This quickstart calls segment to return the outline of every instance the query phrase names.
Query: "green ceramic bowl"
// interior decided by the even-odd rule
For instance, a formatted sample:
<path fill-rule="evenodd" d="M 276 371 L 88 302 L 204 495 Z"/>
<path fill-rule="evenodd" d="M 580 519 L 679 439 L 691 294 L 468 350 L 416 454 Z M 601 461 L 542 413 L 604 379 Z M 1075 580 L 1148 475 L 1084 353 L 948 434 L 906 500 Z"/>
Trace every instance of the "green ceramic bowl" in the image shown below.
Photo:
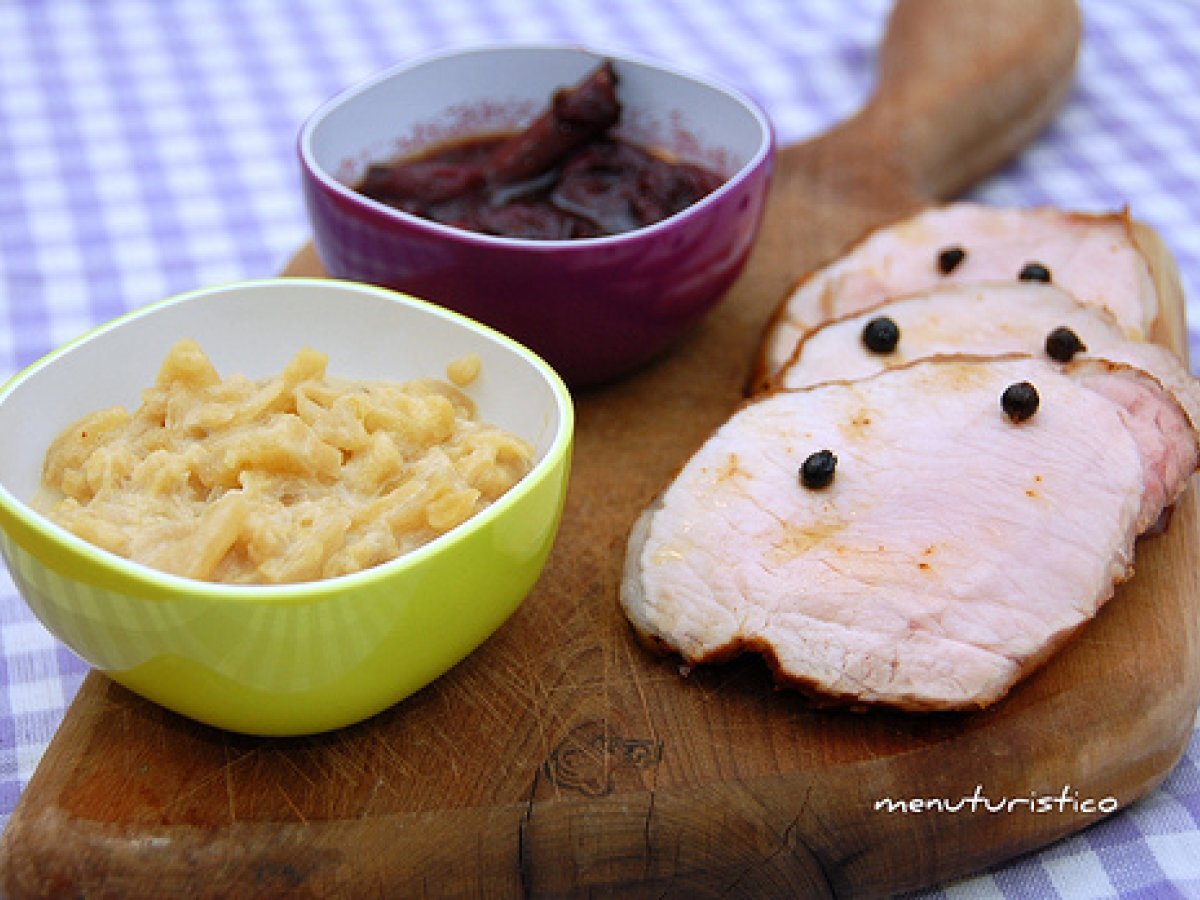
<path fill-rule="evenodd" d="M 462 316 L 383 288 L 324 280 L 272 279 L 202 290 L 167 299 L 104 325 L 32 365 L 0 388 L 0 547 L 20 593 L 46 627 L 91 665 L 146 698 L 205 723 L 240 732 L 269 735 L 313 733 L 354 723 L 391 706 L 447 671 L 490 636 L 517 608 L 541 574 L 559 524 L 568 479 L 574 420 L 570 395 L 554 371 L 523 346 Z M 354 378 L 444 377 L 446 363 L 473 351 L 483 359 L 482 375 L 465 390 L 477 402 L 480 418 L 523 436 L 536 447 L 536 465 L 526 477 L 491 507 L 428 545 L 377 568 L 324 581 L 284 586 L 235 586 L 206 583 L 162 573 L 101 550 L 50 522 L 27 504 L 38 487 L 44 451 L 59 430 L 89 411 L 118 404 L 135 409 L 171 345 L 182 336 L 196 338 L 223 376 L 237 372 L 256 378 L 277 374 L 300 346 L 328 352 L 330 374 Z"/>

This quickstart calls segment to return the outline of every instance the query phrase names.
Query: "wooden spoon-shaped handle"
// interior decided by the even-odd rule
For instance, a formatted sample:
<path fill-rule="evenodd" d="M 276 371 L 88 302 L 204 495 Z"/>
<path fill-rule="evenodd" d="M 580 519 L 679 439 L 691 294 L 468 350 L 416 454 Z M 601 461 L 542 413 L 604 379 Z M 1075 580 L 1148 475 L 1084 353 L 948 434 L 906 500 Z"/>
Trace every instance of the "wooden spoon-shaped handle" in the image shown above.
<path fill-rule="evenodd" d="M 946 199 L 969 187 L 1017 153 L 1050 121 L 1070 90 L 1080 39 L 1080 15 L 1074 0 L 990 0 L 981 3 L 958 0 L 900 0 L 894 7 L 880 52 L 877 90 L 861 115 L 866 125 L 890 138 L 895 156 L 912 188 L 929 199 Z"/>
<path fill-rule="evenodd" d="M 896 0 L 879 53 L 875 91 L 858 113 L 815 139 L 781 148 L 757 255 L 773 260 L 762 287 L 771 292 L 835 256 L 851 238 L 963 191 L 1020 151 L 1049 121 L 1070 90 L 1082 30 L 1075 0 Z"/>

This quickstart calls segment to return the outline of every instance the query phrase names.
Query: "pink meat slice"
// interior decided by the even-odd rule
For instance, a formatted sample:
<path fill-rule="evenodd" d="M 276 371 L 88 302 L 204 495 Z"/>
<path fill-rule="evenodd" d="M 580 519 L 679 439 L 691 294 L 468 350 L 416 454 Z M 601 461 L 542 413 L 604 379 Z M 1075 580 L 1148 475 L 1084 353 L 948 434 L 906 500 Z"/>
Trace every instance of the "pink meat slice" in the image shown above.
<path fill-rule="evenodd" d="M 1126 213 L 1092 215 L 1049 208 L 1001 208 L 967 201 L 929 209 L 901 222 L 870 233 L 835 262 L 803 279 L 782 301 L 766 331 L 757 368 L 761 376 L 770 377 L 786 362 L 799 339 L 808 331 L 830 319 L 863 310 L 891 298 L 924 291 L 939 285 L 991 281 L 1016 281 L 1026 263 L 1038 262 L 1048 270 L 1052 281 L 1084 303 L 1105 308 L 1132 337 L 1147 337 L 1159 313 L 1159 300 L 1147 261 L 1136 240 L 1132 221 Z M 945 275 L 937 263 L 942 250 L 958 247 L 966 253 L 961 262 Z"/>
<path fill-rule="evenodd" d="M 1200 385 L 1177 356 L 1165 347 L 1131 337 L 1114 316 L 1105 309 L 1080 302 L 1074 296 L 1051 284 L 1012 282 L 944 285 L 923 293 L 886 301 L 866 310 L 830 321 L 806 333 L 770 385 L 787 388 L 805 387 L 822 381 L 858 379 L 928 356 L 959 354 L 993 355 L 1015 352 L 1044 355 L 1047 334 L 1060 327 L 1070 328 L 1087 348 L 1079 355 L 1132 365 L 1155 375 L 1178 400 L 1193 423 L 1200 424 Z M 899 339 L 891 353 L 872 352 L 862 340 L 867 324 L 880 316 L 890 318 L 899 329 Z"/>
<path fill-rule="evenodd" d="M 764 655 L 780 682 L 838 702 L 929 711 L 980 708 L 996 701 L 1093 617 L 1131 570 L 1135 541 L 1184 488 L 1197 464 L 1197 432 L 1161 382 L 1138 369 L 1088 359 L 1063 365 L 1026 355 L 998 358 L 947 357 L 916 362 L 860 380 L 773 393 L 744 406 L 713 434 L 636 524 L 630 536 L 620 601 L 634 628 L 650 643 L 698 665 L 750 650 Z M 1027 380 L 1036 386 L 1041 402 L 1033 417 L 1016 424 L 1002 412 L 999 398 L 1009 384 Z M 808 453 L 831 449 L 839 460 L 832 485 L 806 489 L 796 475 Z"/>

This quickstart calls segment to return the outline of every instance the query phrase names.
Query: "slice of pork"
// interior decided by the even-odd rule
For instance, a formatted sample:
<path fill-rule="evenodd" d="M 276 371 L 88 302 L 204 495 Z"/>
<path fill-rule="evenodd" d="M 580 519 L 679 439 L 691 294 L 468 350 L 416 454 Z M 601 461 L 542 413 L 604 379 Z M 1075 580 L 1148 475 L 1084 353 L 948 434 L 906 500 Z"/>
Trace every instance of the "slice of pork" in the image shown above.
<path fill-rule="evenodd" d="M 927 356 L 962 354 L 994 355 L 1015 352 L 1044 355 L 1048 334 L 1065 326 L 1085 345 L 1078 355 L 1129 364 L 1153 374 L 1175 395 L 1193 423 L 1200 426 L 1200 385 L 1177 356 L 1165 347 L 1130 337 L 1108 310 L 1083 303 L 1053 284 L 997 282 L 993 283 L 944 285 L 920 294 L 891 300 L 818 326 L 801 337 L 791 357 L 770 385 L 797 389 L 824 381 L 862 378 Z M 868 324 L 878 318 L 889 318 L 898 328 L 899 338 L 890 352 L 873 352 L 862 339 Z"/>
<path fill-rule="evenodd" d="M 633 626 L 649 643 L 696 665 L 751 651 L 763 654 L 780 682 L 843 703 L 921 710 L 964 710 L 992 704 L 1092 618 L 1131 570 L 1135 540 L 1181 492 L 1197 465 L 1197 432 L 1161 382 L 1137 369 L 1089 359 L 1063 365 L 1030 356 L 1000 358 L 943 357 L 885 371 L 865 379 L 773 393 L 743 406 L 698 450 L 630 534 L 621 602 Z M 1032 418 L 1016 423 L 1000 408 L 1005 387 L 1025 380 L 1035 386 L 1041 401 Z M 833 483 L 817 490 L 803 486 L 797 474 L 807 455 L 827 448 L 838 457 Z"/>
<path fill-rule="evenodd" d="M 835 262 L 801 280 L 781 302 L 767 328 L 755 369 L 755 387 L 771 377 L 789 358 L 798 340 L 808 331 L 830 319 L 866 309 L 886 300 L 943 285 L 984 281 L 1018 281 L 1022 270 L 1031 262 L 1043 266 L 1052 281 L 1086 304 L 1105 307 L 1132 337 L 1148 337 L 1159 314 L 1160 303 L 1147 259 L 1140 246 L 1134 224 L 1127 213 L 1093 215 L 1048 208 L 1000 208 L 977 203 L 959 202 L 929 209 L 909 219 L 871 232 Z M 943 251 L 962 249 L 964 256 L 948 273 L 938 263 Z"/>

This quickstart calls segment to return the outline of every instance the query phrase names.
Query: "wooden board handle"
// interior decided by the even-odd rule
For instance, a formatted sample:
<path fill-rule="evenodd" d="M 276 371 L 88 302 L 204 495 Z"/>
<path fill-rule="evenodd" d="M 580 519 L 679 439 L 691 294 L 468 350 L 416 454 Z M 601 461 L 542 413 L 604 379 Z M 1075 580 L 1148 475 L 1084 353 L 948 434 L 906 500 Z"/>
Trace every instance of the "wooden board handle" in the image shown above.
<path fill-rule="evenodd" d="M 930 200 L 947 199 L 967 188 L 1016 154 L 1050 119 L 1070 91 L 1081 35 L 1080 15 L 1075 0 L 990 0 L 981 3 L 956 0 L 898 0 L 891 14 L 879 56 L 877 89 L 862 113 L 860 124 L 891 138 L 897 160 L 911 188 Z"/>
<path fill-rule="evenodd" d="M 896 0 L 879 51 L 875 90 L 858 113 L 818 137 L 779 149 L 773 189 L 757 253 L 789 260 L 763 288 L 781 291 L 796 278 L 845 249 L 845 238 L 909 215 L 930 204 L 953 198 L 1018 153 L 1049 121 L 1071 89 L 1081 35 L 1080 15 L 1075 0 Z"/>

